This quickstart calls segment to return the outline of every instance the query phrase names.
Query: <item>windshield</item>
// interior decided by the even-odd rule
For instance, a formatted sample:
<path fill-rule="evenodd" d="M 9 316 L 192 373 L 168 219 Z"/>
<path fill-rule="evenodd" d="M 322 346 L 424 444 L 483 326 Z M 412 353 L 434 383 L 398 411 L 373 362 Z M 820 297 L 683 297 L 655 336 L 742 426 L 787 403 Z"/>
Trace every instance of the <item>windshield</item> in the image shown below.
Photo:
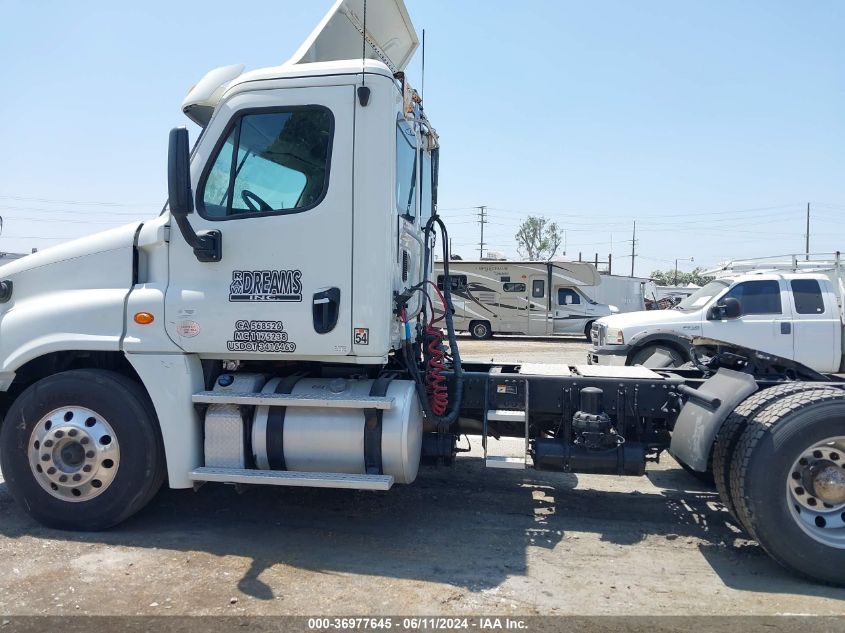
<path fill-rule="evenodd" d="M 704 286 L 678 304 L 675 308 L 683 311 L 697 309 L 702 307 L 706 304 L 715 296 L 719 294 L 729 286 L 731 282 L 724 280 L 714 280 Z"/>

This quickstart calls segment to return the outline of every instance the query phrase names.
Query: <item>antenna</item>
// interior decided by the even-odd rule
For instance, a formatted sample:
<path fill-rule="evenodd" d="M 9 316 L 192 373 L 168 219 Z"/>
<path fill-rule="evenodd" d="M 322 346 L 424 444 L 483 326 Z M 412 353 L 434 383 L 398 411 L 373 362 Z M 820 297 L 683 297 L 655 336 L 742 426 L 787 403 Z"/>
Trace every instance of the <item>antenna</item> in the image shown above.
<path fill-rule="evenodd" d="M 368 103 L 370 95 L 370 89 L 366 87 L 365 82 L 366 78 L 365 65 L 366 56 L 367 34 L 366 23 L 367 25 L 367 0 L 363 0 L 363 16 L 362 39 L 362 86 L 357 89 L 357 95 L 361 106 L 365 107 Z"/>
<path fill-rule="evenodd" d="M 365 73 L 366 47 L 367 27 L 366 29 L 367 21 L 367 0 L 364 0 L 363 5 L 363 22 L 362 45 L 362 85 L 365 85 Z"/>

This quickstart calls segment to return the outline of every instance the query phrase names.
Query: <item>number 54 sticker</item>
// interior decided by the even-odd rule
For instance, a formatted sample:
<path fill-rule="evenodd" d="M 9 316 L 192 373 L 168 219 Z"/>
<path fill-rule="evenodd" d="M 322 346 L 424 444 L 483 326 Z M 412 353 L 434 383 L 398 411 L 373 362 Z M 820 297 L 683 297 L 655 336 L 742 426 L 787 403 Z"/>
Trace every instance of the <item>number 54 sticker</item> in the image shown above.
<path fill-rule="evenodd" d="M 369 345 L 369 328 L 354 328 L 354 334 L 353 338 L 354 344 L 359 345 Z"/>

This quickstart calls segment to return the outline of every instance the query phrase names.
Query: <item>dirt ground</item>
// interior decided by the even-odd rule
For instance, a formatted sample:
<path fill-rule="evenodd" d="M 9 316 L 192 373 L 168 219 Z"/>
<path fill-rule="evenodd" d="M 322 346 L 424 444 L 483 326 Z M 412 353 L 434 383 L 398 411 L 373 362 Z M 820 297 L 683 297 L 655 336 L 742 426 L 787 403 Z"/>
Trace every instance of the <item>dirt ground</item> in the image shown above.
<path fill-rule="evenodd" d="M 779 568 L 730 521 L 715 492 L 701 485 L 667 458 L 644 478 L 601 477 L 484 469 L 478 454 L 478 439 L 470 438 L 476 451 L 459 459 L 453 469 L 422 468 L 416 483 L 383 493 L 326 490 L 252 488 L 240 495 L 232 487 L 208 484 L 198 491 L 162 491 L 146 510 L 114 530 L 100 533 L 64 533 L 41 528 L 14 504 L 3 483 L 0 489 L 0 614 L 252 614 L 620 614 L 844 614 L 845 591 L 804 581 Z M 461 341 L 465 358 L 583 363 L 587 344 L 576 340 L 513 339 L 488 342 Z"/>

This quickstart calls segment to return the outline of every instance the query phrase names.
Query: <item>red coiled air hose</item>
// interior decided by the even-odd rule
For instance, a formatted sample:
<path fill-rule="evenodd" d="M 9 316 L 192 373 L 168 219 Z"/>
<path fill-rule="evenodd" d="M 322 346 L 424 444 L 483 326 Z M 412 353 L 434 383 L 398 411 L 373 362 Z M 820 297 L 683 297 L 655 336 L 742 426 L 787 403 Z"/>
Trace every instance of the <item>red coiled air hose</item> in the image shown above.
<path fill-rule="evenodd" d="M 442 347 L 443 337 L 442 330 L 431 323 L 425 328 L 426 352 L 426 373 L 425 377 L 426 389 L 431 409 L 435 415 L 440 416 L 444 415 L 448 407 L 449 400 L 446 379 L 442 373 L 445 368 L 444 357 L 445 353 Z"/>

